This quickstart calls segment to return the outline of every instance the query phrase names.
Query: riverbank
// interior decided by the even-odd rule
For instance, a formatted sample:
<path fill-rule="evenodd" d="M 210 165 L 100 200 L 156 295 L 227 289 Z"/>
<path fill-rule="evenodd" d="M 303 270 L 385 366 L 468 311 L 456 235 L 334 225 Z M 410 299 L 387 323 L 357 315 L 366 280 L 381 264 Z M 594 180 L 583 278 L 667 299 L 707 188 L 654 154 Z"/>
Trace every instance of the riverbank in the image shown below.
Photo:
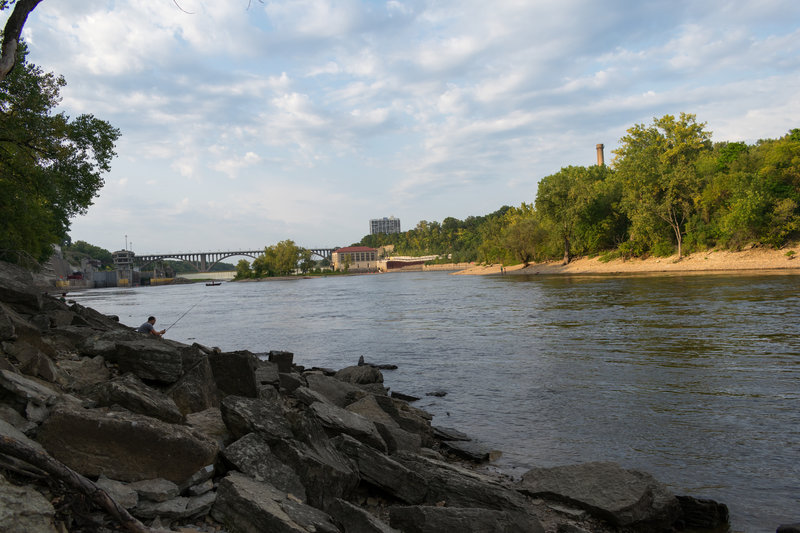
<path fill-rule="evenodd" d="M 740 251 L 719 250 L 700 252 L 688 255 L 678 260 L 677 255 L 666 257 L 652 257 L 641 259 L 616 259 L 605 262 L 601 261 L 600 256 L 589 258 L 585 257 L 577 258 L 565 265 L 558 261 L 531 264 L 526 267 L 519 265 L 504 267 L 498 264 L 476 266 L 453 273 L 459 275 L 477 275 L 504 274 L 525 275 L 548 274 L 607 274 L 713 272 L 740 271 L 764 271 L 794 273 L 800 273 L 800 245 L 796 244 L 779 250 L 762 247 L 755 247 Z"/>

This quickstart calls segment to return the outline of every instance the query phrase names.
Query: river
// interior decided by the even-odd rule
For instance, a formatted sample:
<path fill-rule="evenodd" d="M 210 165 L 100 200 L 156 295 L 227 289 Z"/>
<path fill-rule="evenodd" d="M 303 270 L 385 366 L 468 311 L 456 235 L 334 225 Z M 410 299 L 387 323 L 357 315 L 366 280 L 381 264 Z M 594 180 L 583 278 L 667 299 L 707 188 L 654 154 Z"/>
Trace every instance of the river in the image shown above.
<path fill-rule="evenodd" d="M 779 524 L 800 521 L 800 276 L 740 274 L 597 276 L 454 276 L 439 272 L 404 273 L 224 284 L 210 288 L 200 284 L 124 289 L 98 289 L 72 293 L 68 297 L 136 327 L 154 314 L 159 328 L 169 327 L 167 338 L 233 350 L 292 350 L 297 364 L 338 369 L 355 364 L 362 354 L 368 362 L 397 364 L 399 369 L 383 373 L 391 390 L 422 397 L 416 405 L 434 414 L 434 425 L 454 427 L 503 452 L 496 467 L 519 476 L 528 468 L 600 460 L 650 472 L 678 493 L 725 502 L 731 510 L 733 531 L 774 531 Z M 443 398 L 425 394 L 437 391 L 447 392 Z"/>

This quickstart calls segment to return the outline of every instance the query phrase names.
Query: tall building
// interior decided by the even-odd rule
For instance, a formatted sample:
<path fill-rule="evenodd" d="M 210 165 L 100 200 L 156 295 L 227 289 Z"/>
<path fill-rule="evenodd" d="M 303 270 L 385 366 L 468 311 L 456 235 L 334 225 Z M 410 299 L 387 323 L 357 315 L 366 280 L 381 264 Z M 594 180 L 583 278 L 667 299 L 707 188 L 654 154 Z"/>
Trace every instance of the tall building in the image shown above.
<path fill-rule="evenodd" d="M 384 233 L 388 234 L 393 233 L 401 233 L 400 221 L 401 220 L 392 216 L 390 217 L 385 217 L 378 219 L 370 219 L 370 234 L 375 234 Z"/>

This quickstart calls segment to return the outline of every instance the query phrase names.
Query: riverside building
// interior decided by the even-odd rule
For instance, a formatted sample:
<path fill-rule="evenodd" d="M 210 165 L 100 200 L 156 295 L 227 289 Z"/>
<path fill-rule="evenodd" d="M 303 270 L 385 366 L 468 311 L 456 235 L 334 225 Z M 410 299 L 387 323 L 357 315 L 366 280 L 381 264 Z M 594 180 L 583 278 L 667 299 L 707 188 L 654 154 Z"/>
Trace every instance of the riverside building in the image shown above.
<path fill-rule="evenodd" d="M 370 219 L 370 234 L 376 234 L 383 233 L 388 234 L 401 232 L 400 223 L 400 219 L 390 216 L 392 217 L 385 217 L 378 219 Z"/>
<path fill-rule="evenodd" d="M 373 248 L 358 246 L 353 246 L 336 249 L 331 255 L 334 270 L 343 270 L 364 272 L 377 270 L 377 262 L 378 250 Z"/>

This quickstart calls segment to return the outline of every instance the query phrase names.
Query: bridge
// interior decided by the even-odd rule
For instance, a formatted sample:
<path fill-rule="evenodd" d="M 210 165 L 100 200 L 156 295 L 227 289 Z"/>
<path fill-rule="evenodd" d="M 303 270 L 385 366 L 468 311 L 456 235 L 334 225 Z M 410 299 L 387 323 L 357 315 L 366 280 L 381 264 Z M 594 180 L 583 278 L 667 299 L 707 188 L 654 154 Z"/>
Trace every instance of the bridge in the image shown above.
<path fill-rule="evenodd" d="M 172 259 L 186 262 L 190 264 L 200 272 L 209 272 L 214 265 L 229 257 L 238 256 L 244 256 L 255 258 L 264 254 L 264 248 L 257 250 L 221 251 L 207 252 L 184 252 L 160 254 L 135 255 L 133 259 L 133 265 L 140 267 L 144 267 L 154 262 Z M 313 254 L 323 259 L 331 259 L 333 251 L 337 248 L 305 248 Z"/>

